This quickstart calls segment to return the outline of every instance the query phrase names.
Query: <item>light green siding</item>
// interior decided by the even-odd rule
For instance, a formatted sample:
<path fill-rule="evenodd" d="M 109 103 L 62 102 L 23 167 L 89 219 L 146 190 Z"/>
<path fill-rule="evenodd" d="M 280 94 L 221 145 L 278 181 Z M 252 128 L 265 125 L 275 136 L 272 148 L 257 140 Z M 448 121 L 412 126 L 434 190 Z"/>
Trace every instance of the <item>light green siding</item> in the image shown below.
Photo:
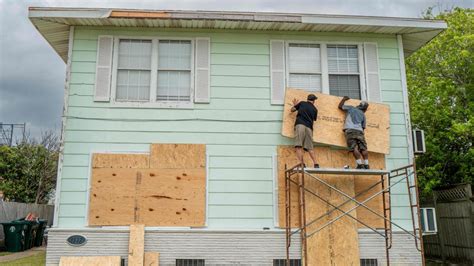
<path fill-rule="evenodd" d="M 148 152 L 150 143 L 206 143 L 209 157 L 208 186 L 208 227 L 213 228 L 252 228 L 273 227 L 276 215 L 274 211 L 275 193 L 273 159 L 278 145 L 290 145 L 292 141 L 281 136 L 282 105 L 270 105 L 269 39 L 336 41 L 340 42 L 376 42 L 378 46 L 383 101 L 391 106 L 391 152 L 386 161 L 388 169 L 408 164 L 408 151 L 398 47 L 396 37 L 391 35 L 361 34 L 269 32 L 229 32 L 197 30 L 159 30 L 150 28 L 144 29 L 76 27 L 74 37 L 65 139 L 58 223 L 59 227 L 82 227 L 86 225 L 88 179 L 90 174 L 90 153 L 103 151 L 138 152 Z M 193 109 L 171 109 L 119 107 L 106 103 L 93 102 L 97 41 L 98 35 L 143 36 L 211 37 L 211 104 L 195 104 Z M 409 227 L 409 208 L 404 207 L 407 201 L 406 183 L 393 189 L 392 203 L 394 208 L 391 218 Z"/>

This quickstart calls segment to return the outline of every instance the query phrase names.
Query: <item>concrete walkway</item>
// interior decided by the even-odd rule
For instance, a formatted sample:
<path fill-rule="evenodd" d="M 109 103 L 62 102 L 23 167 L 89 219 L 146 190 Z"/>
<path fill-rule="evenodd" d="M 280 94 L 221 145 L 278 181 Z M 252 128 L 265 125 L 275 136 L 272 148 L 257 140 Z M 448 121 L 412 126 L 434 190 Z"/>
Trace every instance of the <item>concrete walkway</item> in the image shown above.
<path fill-rule="evenodd" d="M 23 258 L 32 256 L 45 251 L 46 250 L 46 246 L 41 246 L 43 247 L 36 247 L 22 252 L 18 252 L 3 256 L 0 256 L 0 263 L 5 262 L 7 262 Z"/>

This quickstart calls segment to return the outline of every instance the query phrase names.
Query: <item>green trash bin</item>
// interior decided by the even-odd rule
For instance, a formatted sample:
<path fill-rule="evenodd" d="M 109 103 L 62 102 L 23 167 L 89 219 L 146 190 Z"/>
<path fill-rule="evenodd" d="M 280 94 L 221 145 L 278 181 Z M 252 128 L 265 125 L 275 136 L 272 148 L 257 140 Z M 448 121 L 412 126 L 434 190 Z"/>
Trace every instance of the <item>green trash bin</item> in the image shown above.
<path fill-rule="evenodd" d="M 42 246 L 44 237 L 44 235 L 47 224 L 48 221 L 46 220 L 41 219 L 37 222 L 39 222 L 39 226 L 38 230 L 36 234 L 36 237 L 34 245 L 37 247 Z"/>
<path fill-rule="evenodd" d="M 35 242 L 37 233 L 39 227 L 39 223 L 35 221 L 29 221 L 21 219 L 22 220 L 16 221 L 13 222 L 21 222 L 26 224 L 25 231 L 25 241 L 24 250 L 30 249 L 30 248 L 34 247 Z"/>
<path fill-rule="evenodd" d="M 25 242 L 25 229 L 26 223 L 25 223 L 18 221 L 13 221 L 15 222 L 7 223 L 2 223 L 5 237 L 5 242 L 6 250 L 9 252 L 19 252 L 24 250 Z"/>

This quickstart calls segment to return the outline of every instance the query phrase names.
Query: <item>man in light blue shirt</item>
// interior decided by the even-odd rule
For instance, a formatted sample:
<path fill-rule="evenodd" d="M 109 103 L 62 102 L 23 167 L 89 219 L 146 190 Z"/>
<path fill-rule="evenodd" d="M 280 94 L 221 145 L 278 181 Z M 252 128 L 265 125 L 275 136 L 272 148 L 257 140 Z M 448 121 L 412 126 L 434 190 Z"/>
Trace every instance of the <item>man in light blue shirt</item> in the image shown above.
<path fill-rule="evenodd" d="M 361 101 L 359 105 L 356 107 L 349 105 L 345 105 L 345 102 L 350 99 L 348 96 L 344 96 L 340 102 L 338 108 L 346 112 L 346 116 L 343 130 L 345 134 L 347 144 L 349 148 L 356 160 L 356 169 L 369 169 L 367 145 L 365 138 L 364 131 L 366 127 L 366 120 L 365 113 L 369 106 L 366 101 Z"/>

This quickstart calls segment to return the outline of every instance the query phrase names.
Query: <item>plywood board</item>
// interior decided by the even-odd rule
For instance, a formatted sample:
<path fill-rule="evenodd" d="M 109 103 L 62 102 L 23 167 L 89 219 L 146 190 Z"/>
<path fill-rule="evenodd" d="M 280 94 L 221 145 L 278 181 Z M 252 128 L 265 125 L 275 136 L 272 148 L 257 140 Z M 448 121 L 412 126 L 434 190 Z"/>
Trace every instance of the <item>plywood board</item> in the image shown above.
<path fill-rule="evenodd" d="M 138 169 L 120 169 L 100 168 L 92 170 L 92 175 L 90 193 L 89 216 L 89 225 L 128 225 L 135 221 L 135 198 Z"/>
<path fill-rule="evenodd" d="M 284 171 L 285 164 L 291 167 L 299 163 L 295 154 L 294 148 L 290 146 L 279 146 L 277 151 L 278 155 L 278 181 L 279 227 L 285 227 L 285 194 Z M 317 160 L 321 167 L 328 167 L 341 168 L 345 165 L 354 166 L 355 163 L 352 154 L 344 150 L 338 150 L 327 147 L 315 147 L 315 152 Z M 357 217 L 367 224 L 373 227 L 380 228 L 384 228 L 383 219 L 378 217 L 361 207 L 356 209 Z M 379 176 L 355 176 L 354 181 L 354 191 L 356 194 L 368 188 L 373 184 L 381 180 Z M 298 197 L 297 199 L 298 191 L 296 184 L 291 184 L 292 199 L 291 197 L 292 228 L 299 226 L 298 218 L 299 216 Z M 385 159 L 383 154 L 373 153 L 369 153 L 369 159 L 372 169 L 385 169 Z M 382 196 L 380 195 L 365 203 L 366 205 L 382 214 L 383 210 Z M 357 200 L 362 201 L 366 199 L 375 193 L 381 190 L 381 186 L 377 186 L 361 196 L 357 197 Z M 308 154 L 305 152 L 305 163 L 310 166 L 311 162 Z M 332 154 L 338 154 L 337 158 Z M 364 227 L 361 223 L 359 227 Z M 386 202 L 388 205 L 388 196 Z"/>
<path fill-rule="evenodd" d="M 152 144 L 150 150 L 150 168 L 173 169 L 181 169 L 204 168 L 206 167 L 206 146 L 203 144 Z"/>
<path fill-rule="evenodd" d="M 139 200 L 140 217 L 139 222 L 147 225 L 166 226 L 205 226 L 206 182 L 206 173 L 205 168 L 200 168 L 196 169 L 150 169 L 143 172 Z"/>
<path fill-rule="evenodd" d="M 144 262 L 144 266 L 159 266 L 159 253 L 157 252 L 145 252 Z"/>
<path fill-rule="evenodd" d="M 143 224 L 131 224 L 130 227 L 129 243 L 128 266 L 144 266 L 144 237 L 145 233 Z"/>
<path fill-rule="evenodd" d="M 320 93 L 314 93 L 318 98 L 315 103 L 318 110 L 318 120 L 314 123 L 313 140 L 318 143 L 334 146 L 345 147 L 347 146 L 342 128 L 345 120 L 345 113 L 337 108 L 342 97 L 338 97 Z M 365 112 L 367 120 L 367 126 L 365 133 L 369 151 L 379 153 L 388 154 L 390 150 L 390 113 L 389 106 L 385 104 L 375 103 L 370 102 L 368 110 Z M 294 124 L 296 117 L 296 112 L 292 113 L 290 110 L 292 106 L 292 99 L 304 101 L 310 92 L 294 89 L 286 89 L 282 128 L 282 135 L 290 138 L 294 138 Z M 345 103 L 355 106 L 360 102 L 357 100 L 350 100 Z"/>
<path fill-rule="evenodd" d="M 121 264 L 121 257 L 119 256 L 86 256 L 82 257 L 61 257 L 60 259 L 59 266 L 120 266 Z"/>
<path fill-rule="evenodd" d="M 358 234 L 357 229 L 363 226 L 351 218 L 346 216 L 308 239 L 308 265 L 359 265 Z M 323 180 L 352 196 L 380 180 L 380 176 L 324 175 L 317 175 Z M 285 205 L 284 172 L 285 163 L 291 167 L 298 163 L 293 146 L 279 146 L 277 151 L 278 155 L 279 217 L 280 228 L 285 226 Z M 321 167 L 341 168 L 347 164 L 352 166 L 355 164 L 352 154 L 345 150 L 332 149 L 328 147 L 315 147 L 316 158 Z M 331 190 L 312 178 L 305 178 L 305 186 L 337 206 L 345 202 L 347 198 Z M 306 198 L 307 222 L 326 213 L 332 207 L 306 192 Z M 350 213 L 355 217 L 374 227 L 383 227 L 383 219 L 360 207 Z M 292 208 L 292 227 L 299 226 L 298 192 L 297 186 L 293 184 L 291 204 Z M 385 164 L 384 154 L 370 153 L 369 160 L 373 169 L 385 169 Z M 324 224 L 340 215 L 340 211 L 334 211 L 329 216 L 325 216 L 312 225 L 308 226 L 308 232 L 310 233 Z M 378 196 L 365 204 L 382 214 L 382 197 Z M 367 198 L 377 191 L 381 191 L 378 186 L 357 199 L 361 201 Z M 354 207 L 355 203 L 350 202 L 340 207 L 344 211 Z M 305 153 L 305 164 L 310 165 L 311 161 L 309 156 Z"/>
<path fill-rule="evenodd" d="M 149 154 L 134 154 L 100 153 L 94 153 L 92 157 L 93 157 L 92 162 L 92 167 L 95 168 L 149 168 Z"/>

